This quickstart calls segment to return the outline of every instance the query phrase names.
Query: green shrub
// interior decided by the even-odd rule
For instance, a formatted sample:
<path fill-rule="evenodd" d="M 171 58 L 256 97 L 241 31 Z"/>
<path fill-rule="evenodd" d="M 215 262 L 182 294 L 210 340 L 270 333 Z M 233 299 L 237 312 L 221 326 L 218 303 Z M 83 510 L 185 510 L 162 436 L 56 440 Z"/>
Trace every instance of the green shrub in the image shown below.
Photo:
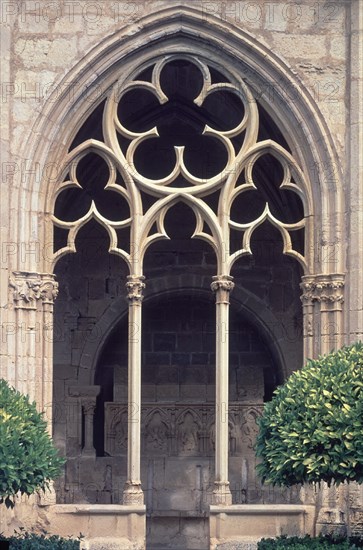
<path fill-rule="evenodd" d="M 363 540 L 358 537 L 351 537 L 347 539 L 343 537 L 327 536 L 321 536 L 312 538 L 308 535 L 304 537 L 292 537 L 282 536 L 275 539 L 270 538 L 259 541 L 257 546 L 258 550 L 281 550 L 287 548 L 290 550 L 303 550 L 307 549 L 312 550 L 322 550 L 326 549 L 341 550 L 354 550 L 363 548 Z"/>
<path fill-rule="evenodd" d="M 326 481 L 329 485 L 333 482 L 354 481 L 362 484 L 363 478 L 363 344 L 360 342 L 314 360 L 309 361 L 304 368 L 292 374 L 285 384 L 275 391 L 272 401 L 266 404 L 263 415 L 259 422 L 259 432 L 256 445 L 256 453 L 262 462 L 256 467 L 263 480 L 272 484 L 289 486 L 301 483 Z"/>
<path fill-rule="evenodd" d="M 34 533 L 29 533 L 21 529 L 21 532 L 15 532 L 14 536 L 6 538 L 0 535 L 0 541 L 10 541 L 9 550 L 79 550 L 80 546 L 80 540 L 82 537 L 81 535 L 77 540 L 68 538 L 62 538 L 56 535 L 47 537 L 46 534 L 38 535 Z"/>
<path fill-rule="evenodd" d="M 30 495 L 39 490 L 45 490 L 49 485 L 49 481 L 59 476 L 63 459 L 59 457 L 47 430 L 47 425 L 42 414 L 37 412 L 35 403 L 30 403 L 28 398 L 9 386 L 5 380 L 0 380 L 0 503 L 5 502 L 7 507 L 14 505 L 14 498 L 17 493 Z"/>

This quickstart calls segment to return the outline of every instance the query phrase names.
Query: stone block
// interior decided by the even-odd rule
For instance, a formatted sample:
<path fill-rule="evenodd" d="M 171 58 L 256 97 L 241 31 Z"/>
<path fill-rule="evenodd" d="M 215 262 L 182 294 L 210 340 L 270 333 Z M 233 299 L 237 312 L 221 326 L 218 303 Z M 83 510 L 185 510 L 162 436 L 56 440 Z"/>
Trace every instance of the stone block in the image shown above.
<path fill-rule="evenodd" d="M 174 366 L 159 366 L 157 374 L 155 378 L 155 384 L 174 384 L 178 385 L 179 381 L 179 371 L 178 367 Z"/>
<path fill-rule="evenodd" d="M 155 333 L 153 336 L 153 348 L 155 352 L 174 351 L 176 346 L 176 335 L 173 333 Z"/>
<path fill-rule="evenodd" d="M 194 366 L 184 366 L 180 369 L 179 374 L 179 378 L 180 384 L 185 384 L 204 385 L 207 381 L 207 374 L 205 366 L 198 366 L 192 365 Z"/>
<path fill-rule="evenodd" d="M 183 333 L 178 333 L 177 338 L 177 342 L 178 350 L 184 352 L 197 352 L 202 351 L 202 333 L 189 333 L 191 334 Z"/>
<path fill-rule="evenodd" d="M 181 399 L 186 400 L 199 400 L 204 401 L 205 399 L 205 386 L 201 384 L 184 384 L 180 386 L 180 395 Z"/>
<path fill-rule="evenodd" d="M 147 352 L 144 356 L 145 361 L 146 365 L 154 365 L 158 366 L 165 365 L 169 365 L 170 363 L 170 354 L 165 352 L 154 352 L 156 353 Z"/>
<path fill-rule="evenodd" d="M 143 384 L 141 388 L 141 395 L 142 401 L 154 401 L 156 400 L 157 390 L 157 386 L 156 386 L 152 384 Z M 126 399 L 127 397 L 127 390 L 126 388 L 125 397 Z"/>
<path fill-rule="evenodd" d="M 155 384 L 157 379 L 159 369 L 159 365 L 150 364 L 146 363 L 146 360 L 143 361 L 142 372 L 142 385 L 145 384 Z"/>
<path fill-rule="evenodd" d="M 191 362 L 191 354 L 187 353 L 180 352 L 176 353 L 172 353 L 171 356 L 171 363 L 172 365 L 181 366 L 189 365 Z"/>
<path fill-rule="evenodd" d="M 156 396 L 157 400 L 164 401 L 172 401 L 175 399 L 179 399 L 180 396 L 179 391 L 179 386 L 178 386 L 174 384 L 162 384 L 156 386 Z"/>
<path fill-rule="evenodd" d="M 192 365 L 206 365 L 208 364 L 208 360 L 209 358 L 208 353 L 192 353 Z"/>
<path fill-rule="evenodd" d="M 23 66 L 31 68 L 50 69 L 63 67 L 64 63 L 64 51 L 67 51 L 68 58 L 70 63 L 75 59 L 77 51 L 77 36 L 69 36 L 66 38 L 41 38 L 33 36 L 34 37 L 19 38 L 15 45 L 15 52 L 19 61 Z"/>

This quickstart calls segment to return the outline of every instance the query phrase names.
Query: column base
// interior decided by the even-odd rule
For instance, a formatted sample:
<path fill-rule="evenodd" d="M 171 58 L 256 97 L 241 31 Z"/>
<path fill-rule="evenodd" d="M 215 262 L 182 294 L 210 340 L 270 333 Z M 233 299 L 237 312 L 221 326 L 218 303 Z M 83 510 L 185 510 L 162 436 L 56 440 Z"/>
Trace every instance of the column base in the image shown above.
<path fill-rule="evenodd" d="M 124 487 L 123 496 L 123 504 L 128 505 L 144 505 L 144 494 L 141 487 L 141 484 L 133 484 L 129 482 L 126 482 Z"/>
<path fill-rule="evenodd" d="M 212 497 L 212 505 L 224 505 L 228 506 L 232 505 L 232 495 L 229 486 L 229 482 L 220 482 L 214 481 L 214 487 Z"/>

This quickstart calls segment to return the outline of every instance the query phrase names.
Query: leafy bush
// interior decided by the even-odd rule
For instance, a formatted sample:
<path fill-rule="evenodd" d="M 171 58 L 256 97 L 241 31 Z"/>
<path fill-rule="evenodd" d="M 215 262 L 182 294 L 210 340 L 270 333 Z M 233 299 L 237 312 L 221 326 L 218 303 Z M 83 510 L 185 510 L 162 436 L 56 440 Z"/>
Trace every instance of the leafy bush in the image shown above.
<path fill-rule="evenodd" d="M 289 486 L 300 483 L 326 481 L 329 485 L 332 482 L 355 481 L 362 484 L 363 478 L 363 344 L 360 342 L 309 362 L 304 368 L 292 374 L 285 384 L 275 391 L 272 401 L 266 404 L 263 415 L 258 423 L 260 428 L 256 446 L 256 454 L 262 461 L 256 468 L 264 481 L 279 485 Z"/>
<path fill-rule="evenodd" d="M 30 403 L 28 398 L 9 386 L 5 380 L 0 380 L 0 503 L 5 502 L 7 507 L 14 506 L 14 498 L 17 493 L 30 495 L 39 490 L 45 490 L 49 485 L 49 481 L 60 475 L 60 468 L 63 463 L 63 459 L 59 457 L 47 429 L 47 425 L 42 414 L 37 412 L 35 403 Z"/>
<path fill-rule="evenodd" d="M 303 550 L 307 549 L 312 550 L 322 550 L 326 549 L 341 550 L 353 550 L 363 548 L 363 540 L 358 537 L 352 537 L 348 539 L 342 537 L 326 536 L 321 536 L 312 538 L 308 535 L 304 537 L 290 537 L 282 536 L 275 539 L 270 538 L 259 541 L 257 546 L 258 550 L 281 550 L 287 548 L 290 550 Z"/>
<path fill-rule="evenodd" d="M 10 541 L 9 550 L 79 550 L 81 535 L 78 540 L 67 538 L 62 538 L 56 535 L 47 537 L 46 534 L 38 535 L 34 533 L 29 533 L 23 530 L 20 532 L 15 532 L 14 536 L 6 538 L 0 535 L 0 541 Z"/>

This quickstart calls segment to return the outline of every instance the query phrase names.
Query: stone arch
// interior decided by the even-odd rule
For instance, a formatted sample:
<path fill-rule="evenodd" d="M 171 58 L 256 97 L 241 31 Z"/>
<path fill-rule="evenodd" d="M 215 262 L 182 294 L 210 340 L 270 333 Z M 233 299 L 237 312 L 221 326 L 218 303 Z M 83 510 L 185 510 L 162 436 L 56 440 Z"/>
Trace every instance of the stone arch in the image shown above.
<path fill-rule="evenodd" d="M 43 168 L 41 181 L 31 173 L 19 193 L 30 193 L 35 206 L 28 219 L 16 220 L 24 236 L 19 235 L 20 242 L 29 233 L 31 216 L 36 212 L 45 214 L 44 224 L 39 224 L 37 239 L 45 244 L 42 261 L 43 271 L 49 272 L 50 264 L 46 244 L 52 241 L 52 230 L 50 216 L 53 201 L 52 192 L 53 182 L 49 176 L 49 166 L 56 168 L 77 128 L 82 124 L 94 106 L 85 101 L 85 90 L 94 89 L 96 93 L 107 88 L 111 83 L 114 74 L 121 66 L 124 71 L 137 60 L 139 66 L 158 51 L 192 51 L 196 49 L 213 58 L 221 59 L 226 66 L 234 65 L 237 70 L 243 66 L 250 86 L 260 91 L 265 85 L 274 86 L 274 113 L 278 113 L 279 123 L 288 139 L 294 155 L 298 158 L 310 182 L 309 202 L 315 213 L 308 221 L 309 240 L 308 244 L 309 252 L 308 264 L 312 273 L 341 272 L 344 264 L 341 247 L 332 267 L 328 244 L 341 242 L 343 199 L 340 170 L 334 146 L 326 124 L 314 101 L 299 78 L 290 67 L 247 32 L 228 25 L 228 30 L 219 19 L 213 16 L 206 18 L 200 9 L 182 6 L 174 6 L 156 12 L 131 25 L 126 32 L 122 29 L 91 50 L 60 83 L 36 121 L 29 138 L 24 144 L 27 158 L 31 158 Z M 313 246 L 318 239 L 323 239 L 322 252 L 319 258 L 314 257 Z M 286 90 L 291 90 L 294 95 L 294 101 L 287 101 Z M 34 267 L 30 257 L 26 267 L 30 272 Z M 71 88 L 74 92 L 70 101 L 68 93 Z M 316 173 L 317 167 L 323 167 L 323 172 Z"/>
<path fill-rule="evenodd" d="M 283 331 L 279 329 L 281 323 L 257 296 L 242 287 L 236 286 L 231 296 L 231 304 L 249 320 L 262 333 L 278 367 L 281 380 L 285 378 L 291 370 L 298 368 L 299 364 L 288 366 L 286 359 L 294 342 L 286 338 Z M 80 384 L 93 384 L 98 361 L 103 348 L 113 330 L 117 325 L 127 314 L 127 304 L 125 298 L 119 298 L 107 309 L 94 327 L 82 350 L 80 362 Z M 179 276 L 169 275 L 162 278 L 149 280 L 145 294 L 145 303 L 162 296 L 172 298 L 178 295 L 192 294 L 204 297 L 209 300 L 213 300 L 213 296 L 210 290 L 210 281 L 208 277 L 187 273 Z"/>

